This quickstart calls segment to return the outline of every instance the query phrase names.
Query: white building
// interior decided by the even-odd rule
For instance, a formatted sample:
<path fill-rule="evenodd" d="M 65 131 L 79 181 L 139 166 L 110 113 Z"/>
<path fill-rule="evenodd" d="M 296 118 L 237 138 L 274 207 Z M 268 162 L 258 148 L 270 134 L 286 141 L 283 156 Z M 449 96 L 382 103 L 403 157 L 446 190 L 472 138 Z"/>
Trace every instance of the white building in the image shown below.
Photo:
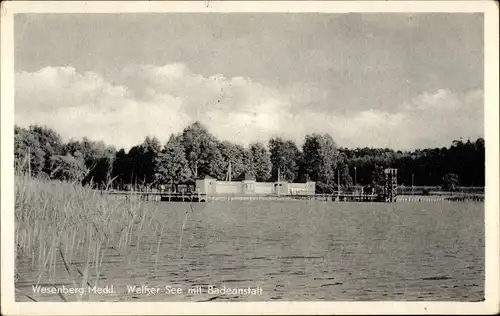
<path fill-rule="evenodd" d="M 286 181 L 262 182 L 258 182 L 252 177 L 242 175 L 232 181 L 220 181 L 208 176 L 202 179 L 196 180 L 196 190 L 198 193 L 210 195 L 315 195 L 315 182 L 295 183 L 290 183 Z"/>

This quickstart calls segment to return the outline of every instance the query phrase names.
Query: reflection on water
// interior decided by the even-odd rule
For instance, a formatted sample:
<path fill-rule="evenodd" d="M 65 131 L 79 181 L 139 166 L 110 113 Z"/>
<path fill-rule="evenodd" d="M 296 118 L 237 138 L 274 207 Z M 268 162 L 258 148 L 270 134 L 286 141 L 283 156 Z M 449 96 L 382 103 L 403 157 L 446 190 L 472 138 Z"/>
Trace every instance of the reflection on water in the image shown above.
<path fill-rule="evenodd" d="M 120 254 L 114 249 L 107 249 L 98 281 L 99 286 L 113 285 L 115 294 L 94 296 L 91 300 L 124 301 L 130 300 L 169 301 L 204 301 L 333 300 L 337 301 L 368 300 L 441 300 L 474 301 L 482 300 L 484 295 L 484 204 L 476 203 L 398 203 L 392 204 L 252 201 L 248 202 L 220 202 L 193 204 L 194 212 L 189 212 L 186 220 L 187 203 L 163 203 L 154 216 L 164 225 L 164 234 L 159 246 L 155 236 L 145 236 L 126 253 Z M 38 270 L 30 268 L 31 258 L 19 258 L 16 266 L 20 276 L 15 288 L 32 295 L 32 285 L 38 282 Z M 166 285 L 183 288 L 183 294 L 140 295 L 127 292 L 127 285 L 145 285 L 164 289 Z M 217 295 L 206 293 L 207 286 L 237 288 L 262 288 L 262 295 Z M 55 272 L 60 285 L 72 286 L 61 262 Z M 42 295 L 36 299 L 62 301 L 57 295 Z M 204 293 L 188 293 L 186 289 L 199 286 L 204 289 Z M 54 282 L 42 279 L 38 285 L 53 286 Z M 17 294 L 16 300 L 29 301 L 26 297 Z"/>

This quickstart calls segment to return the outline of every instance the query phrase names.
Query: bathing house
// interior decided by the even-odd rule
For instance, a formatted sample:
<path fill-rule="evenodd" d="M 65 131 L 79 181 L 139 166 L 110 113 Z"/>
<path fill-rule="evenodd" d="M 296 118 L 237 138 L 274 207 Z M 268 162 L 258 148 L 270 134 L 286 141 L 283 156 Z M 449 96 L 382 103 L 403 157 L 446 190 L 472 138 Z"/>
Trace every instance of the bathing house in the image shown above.
<path fill-rule="evenodd" d="M 292 183 L 285 181 L 280 181 L 258 182 L 250 175 L 243 174 L 238 177 L 229 181 L 221 181 L 211 177 L 207 176 L 201 179 L 196 180 L 196 192 L 201 194 L 212 195 L 296 195 L 315 195 L 315 182 L 296 183 Z"/>

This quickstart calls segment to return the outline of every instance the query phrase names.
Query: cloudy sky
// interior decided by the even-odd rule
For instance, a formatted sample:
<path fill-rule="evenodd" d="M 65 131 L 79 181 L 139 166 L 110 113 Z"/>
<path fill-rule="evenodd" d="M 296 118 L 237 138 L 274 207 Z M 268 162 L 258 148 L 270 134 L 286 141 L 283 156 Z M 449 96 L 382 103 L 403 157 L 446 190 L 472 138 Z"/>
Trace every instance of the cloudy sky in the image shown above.
<path fill-rule="evenodd" d="M 99 14 L 17 15 L 15 19 L 15 119 L 17 125 L 42 124 L 55 128 L 65 139 L 87 137 L 125 148 L 138 144 L 149 134 L 163 141 L 196 120 L 203 122 L 217 137 L 246 145 L 254 140 L 266 141 L 273 136 L 281 136 L 301 143 L 305 135 L 313 132 L 330 133 L 339 145 L 348 147 L 367 146 L 407 149 L 448 145 L 455 139 L 482 137 L 484 133 L 483 112 L 483 16 L 479 14 L 254 14 L 241 13 L 220 14 Z"/>

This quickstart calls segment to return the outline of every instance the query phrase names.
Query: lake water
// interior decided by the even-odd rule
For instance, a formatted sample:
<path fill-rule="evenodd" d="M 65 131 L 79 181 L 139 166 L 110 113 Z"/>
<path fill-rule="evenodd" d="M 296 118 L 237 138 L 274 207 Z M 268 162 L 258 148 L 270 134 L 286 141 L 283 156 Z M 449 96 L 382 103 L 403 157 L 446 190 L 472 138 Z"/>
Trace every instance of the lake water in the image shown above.
<path fill-rule="evenodd" d="M 437 300 L 478 301 L 484 298 L 484 203 L 363 203 L 243 201 L 239 202 L 192 203 L 193 213 L 189 209 L 189 203 L 151 203 L 151 208 L 158 220 L 164 224 L 164 233 L 159 246 L 154 236 L 130 248 L 125 255 L 111 251 L 104 257 L 99 286 L 113 285 L 114 294 L 94 296 L 91 300 L 108 301 L 287 301 L 293 300 L 310 301 L 398 300 L 405 301 Z M 15 287 L 26 293 L 32 293 L 32 285 L 37 283 L 38 271 L 29 267 L 30 258 L 21 258 L 16 262 L 20 277 Z M 208 293 L 208 286 L 240 289 L 261 287 L 262 293 L 219 294 Z M 144 285 L 161 288 L 160 293 L 149 295 L 129 293 L 126 285 Z M 165 286 L 180 287 L 183 294 L 165 294 Z M 37 300 L 62 300 L 56 295 L 40 295 Z M 203 293 L 188 293 L 189 288 L 200 286 Z M 61 278 L 57 286 L 71 285 Z M 27 297 L 16 295 L 16 300 L 27 301 Z M 40 285 L 49 286 L 42 278 Z M 61 264 L 61 277 L 65 273 Z"/>

